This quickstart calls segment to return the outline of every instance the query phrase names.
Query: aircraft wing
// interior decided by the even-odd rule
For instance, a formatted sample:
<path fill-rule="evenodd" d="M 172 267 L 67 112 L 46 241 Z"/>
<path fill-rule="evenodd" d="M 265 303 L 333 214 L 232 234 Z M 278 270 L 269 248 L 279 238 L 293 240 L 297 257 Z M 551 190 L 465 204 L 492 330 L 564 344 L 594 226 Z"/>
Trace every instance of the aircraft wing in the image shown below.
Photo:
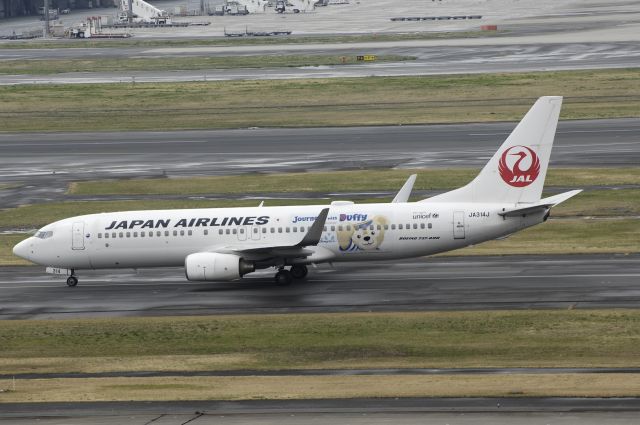
<path fill-rule="evenodd" d="M 324 208 L 317 217 L 309 230 L 297 244 L 291 245 L 253 244 L 213 247 L 208 250 L 214 252 L 236 254 L 242 254 L 246 259 L 255 260 L 262 260 L 272 258 L 307 258 L 311 257 L 314 261 L 322 261 L 333 256 L 332 252 L 326 249 L 318 246 L 329 212 L 329 208 Z"/>
<path fill-rule="evenodd" d="M 515 208 L 508 210 L 498 214 L 504 217 L 509 217 L 529 214 L 545 210 L 555 206 L 580 193 L 583 190 L 575 190 L 571 191 L 545 198 L 534 204 Z"/>

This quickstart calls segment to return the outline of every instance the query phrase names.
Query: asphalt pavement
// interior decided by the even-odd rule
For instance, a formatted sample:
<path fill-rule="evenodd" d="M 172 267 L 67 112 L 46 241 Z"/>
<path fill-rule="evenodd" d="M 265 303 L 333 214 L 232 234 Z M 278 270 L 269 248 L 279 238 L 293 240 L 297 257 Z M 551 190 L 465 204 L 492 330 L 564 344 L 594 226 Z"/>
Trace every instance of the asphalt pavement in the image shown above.
<path fill-rule="evenodd" d="M 160 269 L 79 271 L 79 286 L 70 289 L 60 277 L 45 274 L 42 267 L 5 267 L 0 270 L 0 319 L 40 319 L 77 317 L 190 315 L 256 313 L 478 310 L 550 308 L 640 308 L 640 255 L 551 255 L 544 256 L 464 257 L 435 257 L 395 262 L 327 264 L 312 268 L 306 280 L 287 287 L 277 287 L 273 281 L 274 270 L 264 270 L 247 276 L 241 281 L 196 283 L 186 281 L 182 268 Z"/>
<path fill-rule="evenodd" d="M 325 128 L 287 129 L 255 129 L 143 132 L 0 133 L 0 182 L 10 184 L 13 188 L 0 191 L 0 203 L 5 207 L 70 199 L 65 193 L 70 182 L 96 179 L 222 175 L 249 173 L 348 170 L 379 168 L 481 168 L 517 124 L 505 122 L 441 125 Z M 550 163 L 550 167 L 633 167 L 640 163 L 640 119 L 610 119 L 603 120 L 560 121 Z M 292 197 L 306 197 L 304 193 Z M 246 194 L 254 200 L 256 195 Z"/>
<path fill-rule="evenodd" d="M 351 424 L 355 425 L 388 424 L 406 425 L 410 424 L 493 425 L 536 425 L 543 424 L 566 425 L 637 425 L 640 412 L 640 400 L 635 398 L 392 398 L 358 399 L 279 400 L 135 402 L 89 402 L 1 404 L 0 420 L 4 424 L 83 425 L 89 423 L 96 425 L 128 424 L 135 425 L 159 424 L 166 425 L 248 424 L 267 425 L 304 425 Z"/>

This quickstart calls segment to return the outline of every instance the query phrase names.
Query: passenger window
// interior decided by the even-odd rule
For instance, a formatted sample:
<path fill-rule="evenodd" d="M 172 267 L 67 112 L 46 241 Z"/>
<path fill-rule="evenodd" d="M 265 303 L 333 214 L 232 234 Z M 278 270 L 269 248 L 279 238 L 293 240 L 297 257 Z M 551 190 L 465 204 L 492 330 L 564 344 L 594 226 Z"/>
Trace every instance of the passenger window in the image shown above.
<path fill-rule="evenodd" d="M 327 226 L 324 226 L 323 229 L 324 232 L 327 232 Z"/>
<path fill-rule="evenodd" d="M 174 230 L 173 232 L 173 236 L 177 236 L 178 234 L 177 230 Z"/>
<path fill-rule="evenodd" d="M 237 234 L 237 229 L 233 228 L 235 229 L 232 229 L 232 232 L 234 235 Z"/>
<path fill-rule="evenodd" d="M 417 229 L 418 227 L 417 223 L 414 223 L 413 225 L 413 229 Z"/>
<path fill-rule="evenodd" d="M 188 236 L 192 236 L 192 230 L 188 230 Z"/>
<path fill-rule="evenodd" d="M 351 231 L 351 225 L 347 225 L 346 228 L 347 231 Z"/>
<path fill-rule="evenodd" d="M 170 233 L 167 229 L 165 232 L 165 237 L 167 237 L 171 234 Z M 158 236 L 160 236 L 160 232 L 158 232 Z"/>
<path fill-rule="evenodd" d="M 262 228 L 262 233 L 265 234 L 267 233 L 267 228 Z"/>
<path fill-rule="evenodd" d="M 331 231 L 335 231 L 336 229 L 336 227 L 332 225 L 331 227 Z"/>
<path fill-rule="evenodd" d="M 297 234 L 297 229 L 298 231 L 297 227 L 293 227 L 292 231 L 293 229 L 293 232 L 296 232 Z"/>
<path fill-rule="evenodd" d="M 244 229 L 241 228 L 240 230 L 240 234 L 244 234 Z"/>
<path fill-rule="evenodd" d="M 304 232 L 304 226 L 301 226 L 300 228 L 300 232 Z"/>
<path fill-rule="evenodd" d="M 257 234 L 258 232 L 258 228 L 254 228 L 253 231 L 254 234 Z"/>
<path fill-rule="evenodd" d="M 126 232 L 126 237 L 129 238 L 131 237 L 131 233 L 130 232 Z"/>
<path fill-rule="evenodd" d="M 153 237 L 154 235 L 153 231 L 150 231 L 148 235 L 149 237 Z"/>
<path fill-rule="evenodd" d="M 125 237 L 124 236 L 124 235 L 121 231 L 119 234 L 120 239 L 121 238 Z"/>
<path fill-rule="evenodd" d="M 338 231 L 343 231 L 343 226 L 341 225 L 338 226 Z"/>
<path fill-rule="evenodd" d="M 109 233 L 105 233 L 104 237 L 107 238 L 109 238 Z"/>
<path fill-rule="evenodd" d="M 405 228 L 408 230 L 411 228 L 410 225 L 411 224 L 407 224 Z"/>
<path fill-rule="evenodd" d="M 116 238 L 116 234 L 114 231 L 112 234 L 112 238 Z"/>
<path fill-rule="evenodd" d="M 432 227 L 432 223 L 428 223 L 428 228 L 431 229 Z"/>
<path fill-rule="evenodd" d="M 389 229 L 389 225 L 387 224 L 385 224 L 384 227 L 385 230 L 388 230 Z"/>
<path fill-rule="evenodd" d="M 223 235 L 224 231 L 223 233 L 223 229 L 219 229 L 219 235 Z"/>
<path fill-rule="evenodd" d="M 399 224 L 398 227 L 399 230 L 402 230 L 403 229 L 403 225 L 401 224 Z"/>
<path fill-rule="evenodd" d="M 204 229 L 204 234 L 205 236 L 208 235 L 208 229 Z"/>
<path fill-rule="evenodd" d="M 230 234 L 230 229 L 226 229 L 225 233 L 228 235 Z"/>
<path fill-rule="evenodd" d="M 133 235 L 134 238 L 137 238 L 138 236 L 138 232 L 134 232 Z"/>
<path fill-rule="evenodd" d="M 392 230 L 395 230 L 396 229 L 396 225 L 394 224 L 392 224 L 391 227 Z"/>
<path fill-rule="evenodd" d="M 420 226 L 421 229 L 425 229 L 425 224 L 423 223 L 421 223 Z"/>
<path fill-rule="evenodd" d="M 146 231 L 145 233 L 144 231 L 140 233 L 141 238 L 142 237 L 145 237 L 146 235 Z"/>
<path fill-rule="evenodd" d="M 286 227 L 286 233 L 290 233 L 290 228 L 288 227 Z"/>
<path fill-rule="evenodd" d="M 102 234 L 100 233 L 98 233 L 98 238 L 102 238 Z"/>

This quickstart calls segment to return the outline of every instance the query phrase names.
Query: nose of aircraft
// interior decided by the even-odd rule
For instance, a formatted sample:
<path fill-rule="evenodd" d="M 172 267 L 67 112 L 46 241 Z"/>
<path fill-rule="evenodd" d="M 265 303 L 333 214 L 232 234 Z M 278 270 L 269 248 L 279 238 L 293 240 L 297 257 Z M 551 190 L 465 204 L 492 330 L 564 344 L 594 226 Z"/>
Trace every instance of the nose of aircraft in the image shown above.
<path fill-rule="evenodd" d="M 22 241 L 14 246 L 13 250 L 13 254 L 21 258 L 26 259 L 28 260 L 29 250 L 29 239 Z"/>

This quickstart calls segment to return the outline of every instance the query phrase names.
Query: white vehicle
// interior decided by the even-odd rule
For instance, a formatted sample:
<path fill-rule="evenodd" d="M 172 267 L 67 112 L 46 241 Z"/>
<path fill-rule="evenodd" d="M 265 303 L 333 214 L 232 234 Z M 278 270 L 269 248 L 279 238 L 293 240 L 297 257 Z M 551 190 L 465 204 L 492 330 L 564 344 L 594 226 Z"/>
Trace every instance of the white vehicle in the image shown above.
<path fill-rule="evenodd" d="M 275 282 L 283 285 L 307 276 L 307 265 L 326 262 L 386 260 L 431 255 L 502 237 L 543 222 L 549 217 L 550 208 L 581 192 L 576 190 L 541 199 L 542 191 L 562 101 L 562 97 L 542 97 L 535 104 L 473 181 L 461 188 L 417 202 L 407 202 L 416 176 L 411 176 L 391 203 L 357 205 L 350 202 L 334 202 L 329 205 L 138 211 L 95 214 L 74 217 L 51 223 L 14 247 L 14 255 L 48 267 L 47 272 L 68 275 L 67 284 L 74 287 L 77 283 L 76 271 L 84 269 L 94 269 L 184 266 L 187 279 L 193 281 L 218 281 L 238 279 L 258 269 L 276 267 Z"/>
<path fill-rule="evenodd" d="M 133 21 L 137 23 L 145 22 L 146 23 L 153 23 L 159 25 L 166 25 L 171 24 L 171 18 L 165 10 L 162 10 L 143 0 L 132 0 L 132 13 Z M 120 7 L 122 12 L 119 17 L 120 22 L 128 22 L 128 15 L 129 7 L 128 0 L 121 0 Z"/>

